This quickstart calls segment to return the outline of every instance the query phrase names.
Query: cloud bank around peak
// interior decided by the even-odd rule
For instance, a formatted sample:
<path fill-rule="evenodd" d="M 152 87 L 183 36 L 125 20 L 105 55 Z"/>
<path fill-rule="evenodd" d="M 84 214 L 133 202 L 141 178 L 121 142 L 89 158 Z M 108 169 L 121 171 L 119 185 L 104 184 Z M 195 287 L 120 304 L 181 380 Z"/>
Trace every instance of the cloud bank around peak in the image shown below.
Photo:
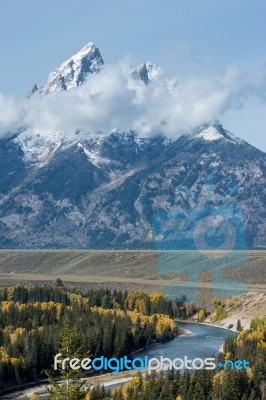
<path fill-rule="evenodd" d="M 115 65 L 106 65 L 98 74 L 89 74 L 84 84 L 69 91 L 53 93 L 46 96 L 36 94 L 29 99 L 20 101 L 0 94 L 0 136 L 19 130 L 23 126 L 31 127 L 31 131 L 46 132 L 59 131 L 72 133 L 78 130 L 83 130 L 95 132 L 126 131 L 133 130 L 138 134 L 143 137 L 161 133 L 169 137 L 176 137 L 197 127 L 204 123 L 211 122 L 221 118 L 226 111 L 233 108 L 241 108 L 251 96 L 260 96 L 265 102 L 266 72 L 262 71 L 250 77 L 234 67 L 229 67 L 224 73 L 210 78 L 192 77 L 187 78 L 181 82 L 177 80 L 169 80 L 163 72 L 147 85 L 141 81 L 133 78 L 130 72 L 130 66 L 125 60 Z"/>
<path fill-rule="evenodd" d="M 0 93 L 0 137 L 6 135 L 10 133 L 15 133 L 23 124 L 23 120 L 24 118 L 22 114 L 22 103 L 13 98 L 8 96 L 4 96 L 4 95 Z"/>

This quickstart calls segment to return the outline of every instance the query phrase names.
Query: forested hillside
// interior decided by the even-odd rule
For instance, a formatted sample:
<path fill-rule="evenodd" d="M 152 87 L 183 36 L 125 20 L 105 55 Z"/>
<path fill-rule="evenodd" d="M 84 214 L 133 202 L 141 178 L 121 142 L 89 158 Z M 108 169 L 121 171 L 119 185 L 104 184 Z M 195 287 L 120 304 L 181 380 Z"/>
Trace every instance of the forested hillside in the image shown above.
<path fill-rule="evenodd" d="M 28 287 L 19 286 L 12 288 L 0 288 L 0 388 L 15 384 L 19 384 L 29 381 L 33 381 L 45 376 L 43 370 L 51 370 L 54 356 L 59 350 L 59 334 L 66 319 L 74 328 L 78 339 L 77 345 L 85 355 L 95 356 L 118 357 L 131 354 L 131 352 L 157 342 L 163 342 L 174 338 L 178 331 L 171 317 L 186 315 L 184 304 L 166 301 L 161 293 L 156 293 L 149 295 L 139 292 L 111 292 L 107 290 L 90 290 L 86 295 L 67 290 L 63 286 L 51 287 Z"/>

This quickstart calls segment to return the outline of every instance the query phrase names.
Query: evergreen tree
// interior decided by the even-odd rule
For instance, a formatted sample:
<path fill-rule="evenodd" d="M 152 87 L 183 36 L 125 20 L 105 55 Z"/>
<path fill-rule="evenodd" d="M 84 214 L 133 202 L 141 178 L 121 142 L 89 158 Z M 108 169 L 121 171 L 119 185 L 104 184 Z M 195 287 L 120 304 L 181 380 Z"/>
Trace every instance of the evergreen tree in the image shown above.
<path fill-rule="evenodd" d="M 241 322 L 238 318 L 237 323 L 237 327 L 236 328 L 238 332 L 242 331 L 242 329 L 243 329 L 241 325 Z"/>
<path fill-rule="evenodd" d="M 60 378 L 59 382 L 54 379 L 50 375 L 49 380 L 51 387 L 47 387 L 48 395 L 48 400 L 84 400 L 86 395 L 85 391 L 82 388 L 82 383 L 79 377 L 79 372 L 70 368 L 68 364 L 64 370 L 61 365 L 59 372 Z M 60 353 L 62 354 L 62 358 L 77 358 L 81 357 L 81 353 L 78 347 L 78 343 L 77 336 L 76 332 L 70 324 L 69 320 L 65 320 L 60 333 Z"/>

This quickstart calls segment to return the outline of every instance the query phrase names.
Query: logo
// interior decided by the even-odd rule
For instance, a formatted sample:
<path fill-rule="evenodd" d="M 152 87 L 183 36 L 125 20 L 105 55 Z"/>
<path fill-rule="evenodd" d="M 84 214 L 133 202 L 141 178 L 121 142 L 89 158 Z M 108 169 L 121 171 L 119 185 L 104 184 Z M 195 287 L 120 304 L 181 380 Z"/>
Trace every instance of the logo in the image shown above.
<path fill-rule="evenodd" d="M 81 369 L 87 371 L 91 369 L 95 371 L 112 371 L 112 374 L 115 375 L 124 370 L 148 370 L 149 375 L 153 371 L 158 372 L 164 370 L 182 370 L 186 369 L 191 370 L 198 370 L 200 369 L 213 370 L 217 368 L 224 369 L 235 369 L 240 370 L 244 369 L 249 370 L 249 363 L 245 360 L 235 360 L 237 361 L 227 360 L 223 363 L 216 364 L 215 358 L 198 358 L 190 359 L 186 356 L 183 358 L 176 358 L 172 360 L 169 358 L 165 358 L 161 356 L 158 358 L 153 358 L 149 359 L 149 357 L 145 355 L 144 359 L 138 358 L 131 360 L 126 356 L 119 358 L 111 358 L 109 359 L 103 356 L 94 359 L 88 358 L 81 359 L 68 357 L 62 359 L 62 353 L 57 353 L 54 358 L 54 369 L 58 371 L 59 367 L 63 370 L 69 369 L 76 370 Z"/>

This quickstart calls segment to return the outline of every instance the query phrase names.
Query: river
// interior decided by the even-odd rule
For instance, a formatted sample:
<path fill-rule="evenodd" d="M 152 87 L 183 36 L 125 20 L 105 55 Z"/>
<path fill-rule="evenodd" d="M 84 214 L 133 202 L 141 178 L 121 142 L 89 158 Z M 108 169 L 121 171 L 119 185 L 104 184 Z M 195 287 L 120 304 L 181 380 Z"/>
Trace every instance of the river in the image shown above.
<path fill-rule="evenodd" d="M 158 344 L 138 352 L 134 356 L 134 358 L 144 358 L 144 356 L 148 356 L 150 358 L 163 356 L 171 359 L 178 358 L 183 358 L 186 356 L 191 359 L 196 358 L 202 358 L 216 356 L 218 355 L 220 347 L 228 336 L 235 336 L 236 333 L 226 329 L 202 324 L 182 322 L 176 322 L 177 326 L 185 330 L 186 334 L 180 335 L 173 340 L 163 344 Z M 29 399 L 31 394 L 39 391 L 40 386 L 36 386 L 36 387 L 7 396 L 1 397 L 4 399 L 21 400 L 26 398 L 25 395 Z M 117 386 L 121 385 L 121 381 L 113 382 L 109 382 L 104 386 L 111 389 Z M 46 396 L 41 394 L 40 400 L 45 400 Z"/>
<path fill-rule="evenodd" d="M 155 357 L 157 358 L 161 356 L 167 357 L 171 359 L 177 358 L 182 358 L 187 355 L 190 358 L 203 358 L 213 356 L 217 356 L 220 348 L 227 336 L 234 336 L 237 334 L 229 330 L 207 325 L 194 323 L 180 322 L 176 322 L 177 326 L 187 331 L 191 332 L 191 334 L 179 336 L 175 339 L 166 343 L 157 345 L 149 348 L 137 353 L 135 357 L 144 357 L 146 354 L 150 358 Z"/>

